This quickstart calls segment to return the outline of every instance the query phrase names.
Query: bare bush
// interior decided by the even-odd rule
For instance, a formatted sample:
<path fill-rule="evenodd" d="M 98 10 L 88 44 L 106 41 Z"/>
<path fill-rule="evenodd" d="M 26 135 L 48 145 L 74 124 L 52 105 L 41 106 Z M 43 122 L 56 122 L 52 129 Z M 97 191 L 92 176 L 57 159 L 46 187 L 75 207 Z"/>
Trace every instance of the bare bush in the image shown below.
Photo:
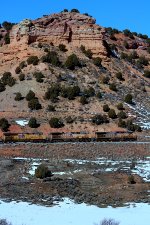
<path fill-rule="evenodd" d="M 117 225 L 121 224 L 113 219 L 105 219 L 101 221 L 100 224 L 101 225 Z M 96 225 L 96 224 L 95 223 L 95 225 Z M 97 223 L 97 225 L 98 225 L 98 224 Z"/>
<path fill-rule="evenodd" d="M 12 225 L 12 224 L 8 222 L 4 219 L 0 219 L 0 225 Z"/>

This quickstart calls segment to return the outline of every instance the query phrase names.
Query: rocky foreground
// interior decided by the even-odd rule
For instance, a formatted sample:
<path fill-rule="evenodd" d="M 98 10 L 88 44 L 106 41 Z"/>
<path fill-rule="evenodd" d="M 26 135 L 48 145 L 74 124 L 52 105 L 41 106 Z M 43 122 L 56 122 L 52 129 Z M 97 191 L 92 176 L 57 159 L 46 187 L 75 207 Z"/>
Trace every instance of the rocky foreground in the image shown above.
<path fill-rule="evenodd" d="M 33 203 L 45 205 L 52 205 L 55 200 L 61 201 L 63 197 L 69 197 L 79 203 L 83 202 L 100 206 L 106 206 L 110 205 L 117 206 L 121 205 L 127 202 L 150 202 L 150 197 L 148 192 L 150 189 L 150 181 L 146 182 L 140 174 L 133 174 L 132 171 L 134 164 L 139 162 L 142 158 L 142 161 L 149 160 L 150 150 L 150 143 L 74 143 L 60 144 L 26 144 L 1 145 L 0 152 L 0 198 L 12 200 L 28 201 Z M 52 172 L 54 176 L 47 179 L 37 179 L 34 175 L 34 171 L 40 163 L 46 164 Z M 99 164 L 95 163 L 97 158 L 105 159 L 103 163 Z M 71 160 L 66 161 L 67 157 L 69 159 L 76 159 L 74 162 Z M 140 169 L 141 173 L 144 173 L 144 169 Z M 134 181 L 132 184 L 131 176 Z M 136 171 L 139 170 L 138 166 Z"/>

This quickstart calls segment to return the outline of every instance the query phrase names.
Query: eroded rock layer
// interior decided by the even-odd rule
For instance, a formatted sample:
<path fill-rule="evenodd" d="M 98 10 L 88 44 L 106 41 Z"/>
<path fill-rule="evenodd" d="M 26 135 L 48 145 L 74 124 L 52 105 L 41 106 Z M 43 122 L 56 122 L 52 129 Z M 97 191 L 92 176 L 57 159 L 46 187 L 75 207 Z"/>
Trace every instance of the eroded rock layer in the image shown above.
<path fill-rule="evenodd" d="M 104 45 L 103 41 L 104 39 L 105 29 L 97 25 L 95 20 L 91 17 L 77 13 L 61 13 L 55 14 L 49 16 L 45 16 L 39 19 L 33 21 L 29 20 L 25 20 L 13 27 L 10 36 L 12 42 L 24 41 L 25 44 L 30 44 L 36 41 L 43 43 L 48 43 L 48 44 L 52 43 L 56 46 L 63 43 L 67 46 L 74 47 L 79 47 L 83 45 L 88 49 L 92 50 L 95 56 L 107 56 L 107 51 Z"/>

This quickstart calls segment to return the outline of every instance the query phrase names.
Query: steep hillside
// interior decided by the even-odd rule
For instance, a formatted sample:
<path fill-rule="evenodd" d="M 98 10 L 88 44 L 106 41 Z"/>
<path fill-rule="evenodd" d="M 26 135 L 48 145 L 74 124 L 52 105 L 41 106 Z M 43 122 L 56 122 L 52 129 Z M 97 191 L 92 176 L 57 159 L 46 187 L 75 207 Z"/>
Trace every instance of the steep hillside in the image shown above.
<path fill-rule="evenodd" d="M 6 30 L 5 27 L 0 28 L 1 43 L 0 52 L 0 74 L 1 78 L 0 85 L 0 117 L 8 119 L 9 123 L 13 125 L 18 118 L 24 119 L 28 121 L 31 117 L 35 117 L 39 125 L 38 130 L 48 132 L 50 128 L 49 121 L 54 117 L 61 119 L 54 124 L 50 123 L 52 127 L 63 127 L 67 130 L 108 131 L 112 131 L 128 129 L 133 131 L 141 130 L 138 126 L 132 124 L 138 124 L 144 129 L 150 129 L 150 39 L 145 35 L 132 33 L 128 30 L 121 32 L 115 29 L 109 28 L 104 28 L 96 24 L 96 21 L 91 16 L 85 15 L 75 12 L 61 12 L 61 13 L 43 17 L 33 21 L 27 19 L 17 24 Z M 30 96 L 26 97 L 31 90 Z M 23 129 L 30 129 L 26 127 Z"/>

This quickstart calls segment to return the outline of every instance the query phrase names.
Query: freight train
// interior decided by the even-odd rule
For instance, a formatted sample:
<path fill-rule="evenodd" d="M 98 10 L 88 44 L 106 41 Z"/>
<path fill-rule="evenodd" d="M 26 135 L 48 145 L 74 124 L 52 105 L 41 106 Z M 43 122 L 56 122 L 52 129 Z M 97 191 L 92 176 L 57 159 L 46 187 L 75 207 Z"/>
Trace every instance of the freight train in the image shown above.
<path fill-rule="evenodd" d="M 91 141 L 100 142 L 108 142 L 131 141 L 135 141 L 137 140 L 137 136 L 134 133 L 130 132 L 95 132 L 91 133 L 87 132 L 56 132 L 50 133 L 47 135 L 42 134 L 44 133 L 13 133 L 5 132 L 1 138 L 1 141 L 5 143 L 10 142 L 53 142 L 93 142 Z"/>

